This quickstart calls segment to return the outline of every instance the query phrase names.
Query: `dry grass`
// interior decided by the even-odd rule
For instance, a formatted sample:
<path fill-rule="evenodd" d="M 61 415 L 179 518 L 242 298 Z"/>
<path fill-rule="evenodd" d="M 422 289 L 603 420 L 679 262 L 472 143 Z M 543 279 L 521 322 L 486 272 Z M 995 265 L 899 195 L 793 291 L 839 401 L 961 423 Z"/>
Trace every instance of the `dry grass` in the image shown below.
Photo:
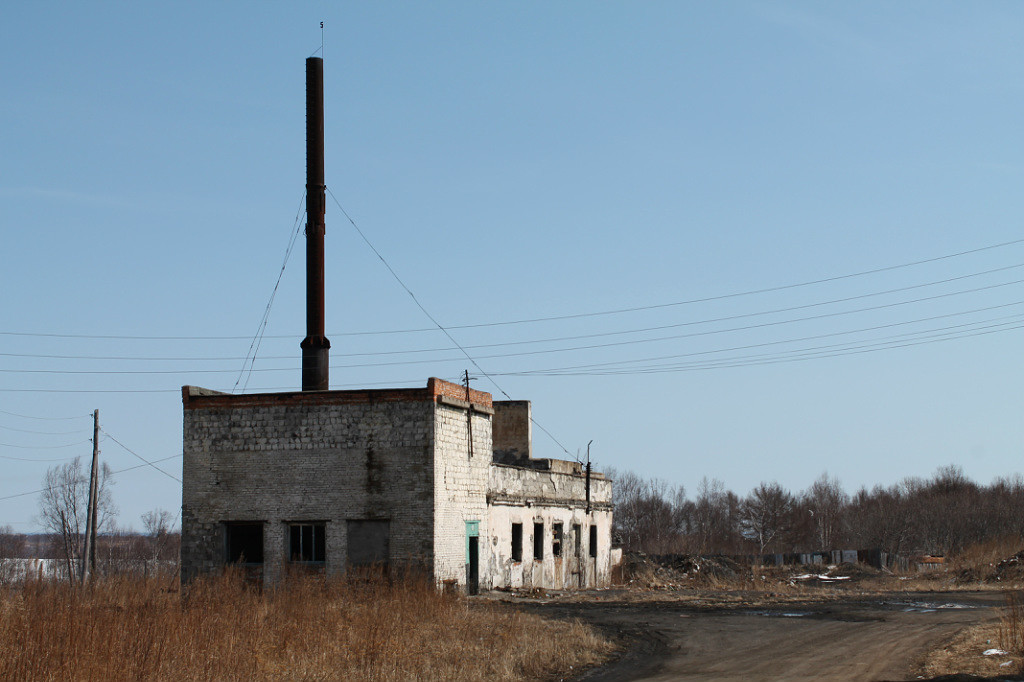
<path fill-rule="evenodd" d="M 249 586 L 239 576 L 231 574 L 192 583 L 185 597 L 162 589 L 167 584 L 137 579 L 108 579 L 81 590 L 64 584 L 36 582 L 0 591 L 0 679 L 35 680 L 476 680 L 548 679 L 596 664 L 609 654 L 613 646 L 580 623 L 551 622 L 500 604 L 472 602 L 460 596 L 441 594 L 432 584 L 418 579 L 350 581 L 312 578 L 292 579 L 285 586 L 263 592 Z"/>
<path fill-rule="evenodd" d="M 1020 664 L 1024 656 L 1024 593 L 1010 591 L 1007 595 L 1007 605 L 998 628 L 998 640 L 1001 649 L 1005 650 L 1018 659 L 1018 670 L 1024 671 L 1024 665 Z"/>
<path fill-rule="evenodd" d="M 982 653 L 989 649 L 998 648 L 998 624 L 985 624 L 965 629 L 944 646 L 929 653 L 920 667 L 919 674 L 927 678 L 952 675 L 972 675 L 987 679 L 995 678 L 998 676 L 1015 674 L 1020 671 L 1019 657 L 992 655 L 986 656 Z"/>

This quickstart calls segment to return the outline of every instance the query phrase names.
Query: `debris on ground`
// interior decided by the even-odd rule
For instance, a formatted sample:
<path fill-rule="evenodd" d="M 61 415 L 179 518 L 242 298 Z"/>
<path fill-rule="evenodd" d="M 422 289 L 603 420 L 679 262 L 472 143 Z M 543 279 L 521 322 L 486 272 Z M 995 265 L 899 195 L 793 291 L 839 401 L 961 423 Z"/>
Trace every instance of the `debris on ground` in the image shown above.
<path fill-rule="evenodd" d="M 687 588 L 748 588 L 756 585 L 759 590 L 769 586 L 822 585 L 834 585 L 857 582 L 862 579 L 876 577 L 881 573 L 876 569 L 853 563 L 834 565 L 813 565 L 752 566 L 724 556 L 672 555 L 649 555 L 642 553 L 628 553 L 623 560 L 621 572 L 623 585 L 643 590 L 673 590 Z"/>

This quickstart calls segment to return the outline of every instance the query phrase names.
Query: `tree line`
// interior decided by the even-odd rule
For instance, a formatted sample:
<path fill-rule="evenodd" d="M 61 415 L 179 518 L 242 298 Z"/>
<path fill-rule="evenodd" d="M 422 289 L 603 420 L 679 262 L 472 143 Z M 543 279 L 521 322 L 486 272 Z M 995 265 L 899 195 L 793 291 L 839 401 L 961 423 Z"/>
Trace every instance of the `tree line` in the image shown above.
<path fill-rule="evenodd" d="M 909 477 L 891 486 L 864 487 L 848 495 L 838 479 L 823 472 L 806 490 L 793 493 L 776 482 L 761 482 L 743 498 L 726 488 L 720 480 L 703 478 L 692 500 L 683 488 L 658 479 L 643 478 L 630 471 L 608 473 L 614 481 L 614 533 L 625 550 L 657 554 L 757 554 L 838 549 L 871 548 L 897 554 L 955 555 L 972 544 L 1009 537 L 1024 538 L 1024 479 L 1019 474 L 997 479 L 988 486 L 976 484 L 956 465 L 940 467 L 930 478 Z"/>
<path fill-rule="evenodd" d="M 77 575 L 84 555 L 89 486 L 89 477 L 79 457 L 65 463 L 51 468 L 45 475 L 39 499 L 38 521 L 45 532 L 38 535 L 18 534 L 9 526 L 0 527 L 0 583 L 10 578 L 19 559 L 55 559 L 56 573 L 61 576 Z M 103 464 L 98 474 L 97 517 L 98 538 L 96 550 L 97 570 L 101 573 L 156 571 L 176 571 L 180 547 L 180 531 L 176 529 L 177 515 L 158 508 L 141 515 L 142 533 L 118 528 L 116 522 L 118 511 L 112 495 L 113 478 L 109 466 Z"/>

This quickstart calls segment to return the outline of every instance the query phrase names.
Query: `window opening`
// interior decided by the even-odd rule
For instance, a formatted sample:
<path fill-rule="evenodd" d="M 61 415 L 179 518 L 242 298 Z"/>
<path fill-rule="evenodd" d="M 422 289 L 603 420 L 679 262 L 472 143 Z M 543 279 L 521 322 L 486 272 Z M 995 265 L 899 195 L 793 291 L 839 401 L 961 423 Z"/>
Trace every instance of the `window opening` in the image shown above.
<path fill-rule="evenodd" d="M 325 563 L 325 523 L 310 523 L 308 524 L 291 524 L 289 530 L 290 537 L 289 550 L 289 558 L 291 562 L 314 563 Z"/>
<path fill-rule="evenodd" d="M 245 565 L 262 564 L 264 560 L 263 555 L 263 523 L 228 523 L 225 527 L 226 549 L 226 559 L 228 563 L 241 563 Z"/>
<path fill-rule="evenodd" d="M 593 558 L 597 558 L 598 530 L 597 526 L 590 526 L 590 537 L 589 556 Z"/>
<path fill-rule="evenodd" d="M 582 556 L 582 541 L 581 528 L 580 524 L 573 524 L 572 530 L 573 528 L 574 552 L 576 557 L 578 558 Z"/>
<path fill-rule="evenodd" d="M 523 523 L 512 523 L 511 544 L 511 557 L 514 562 L 522 562 L 523 546 Z"/>
<path fill-rule="evenodd" d="M 543 543 L 544 523 L 534 523 L 534 545 L 533 556 L 534 560 L 543 560 Z"/>
<path fill-rule="evenodd" d="M 552 553 L 554 557 L 561 557 L 562 545 L 563 523 L 556 523 L 553 527 L 553 532 Z"/>

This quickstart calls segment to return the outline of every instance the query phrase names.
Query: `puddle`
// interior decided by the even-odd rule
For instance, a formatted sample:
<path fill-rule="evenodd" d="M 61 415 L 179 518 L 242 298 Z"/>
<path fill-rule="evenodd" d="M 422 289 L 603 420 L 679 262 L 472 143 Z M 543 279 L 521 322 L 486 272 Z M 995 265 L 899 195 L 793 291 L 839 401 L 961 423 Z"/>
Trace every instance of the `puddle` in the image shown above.
<path fill-rule="evenodd" d="M 963 609 L 974 609 L 978 606 L 949 602 L 945 603 L 927 602 L 889 602 L 888 605 L 897 606 L 902 606 L 904 612 L 932 613 L 940 610 Z"/>
<path fill-rule="evenodd" d="M 796 618 L 804 617 L 812 615 L 812 612 L 784 611 L 777 611 L 760 610 L 756 611 L 748 611 L 744 613 L 747 615 L 757 615 L 767 617 Z"/>

